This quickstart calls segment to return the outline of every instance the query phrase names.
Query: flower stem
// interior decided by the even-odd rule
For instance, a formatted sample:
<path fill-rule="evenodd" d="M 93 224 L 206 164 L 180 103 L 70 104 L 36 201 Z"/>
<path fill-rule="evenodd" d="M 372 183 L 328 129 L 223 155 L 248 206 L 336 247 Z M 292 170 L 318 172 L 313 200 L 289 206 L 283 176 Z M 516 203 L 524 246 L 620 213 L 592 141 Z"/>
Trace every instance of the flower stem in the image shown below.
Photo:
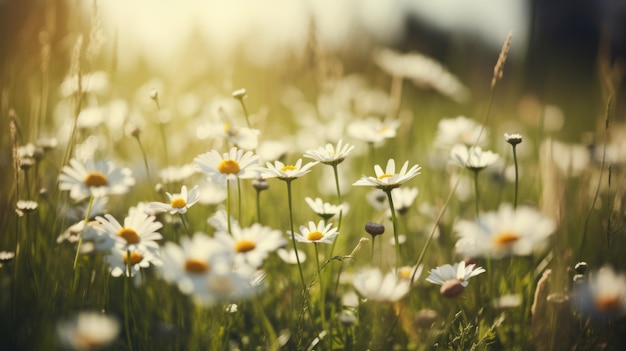
<path fill-rule="evenodd" d="M 341 225 L 343 212 L 342 199 L 339 182 L 337 166 L 336 164 L 332 165 L 332 166 L 334 174 L 336 189 L 338 201 L 339 206 L 341 206 L 339 214 L 339 217 L 337 227 L 337 231 L 341 232 L 340 231 Z M 333 257 L 334 252 L 337 241 L 338 240 L 334 240 L 331 246 L 329 257 Z"/>
<path fill-rule="evenodd" d="M 325 294 L 323 280 L 321 274 L 321 269 L 319 257 L 318 247 L 318 243 L 314 243 L 316 263 L 317 265 L 318 278 L 319 282 L 320 294 L 319 300 L 320 304 L 320 310 L 322 321 L 322 326 L 325 331 L 326 327 L 325 304 Z"/>
<path fill-rule="evenodd" d="M 513 155 L 515 170 L 515 184 L 514 203 L 513 208 L 516 209 L 518 201 L 518 192 L 519 180 L 518 165 L 516 149 L 516 145 L 514 144 L 513 143 L 512 148 Z"/>
<path fill-rule="evenodd" d="M 90 214 L 93 205 L 94 199 L 94 198 L 93 194 L 90 198 L 86 212 L 83 229 L 79 235 L 80 235 L 77 247 L 77 249 L 75 257 L 73 267 L 75 271 L 77 264 L 80 253 L 81 248 L 83 239 L 82 231 L 84 231 L 89 222 Z"/>
<path fill-rule="evenodd" d="M 139 136 L 136 136 L 135 139 L 137 140 L 142 156 L 144 163 L 145 168 L 149 183 L 150 183 L 151 186 L 153 184 L 152 181 L 149 167 L 146 153 L 142 143 L 141 142 Z"/>
<path fill-rule="evenodd" d="M 278 340 L 276 333 L 272 325 L 267 316 L 263 307 L 259 296 L 255 296 L 253 303 L 256 310 L 257 316 L 261 319 L 261 323 L 267 335 L 268 341 L 269 346 L 267 350 L 279 350 Z"/>
<path fill-rule="evenodd" d="M 245 117 L 248 128 L 251 128 L 251 125 L 249 119 L 249 114 L 246 107 L 244 101 L 243 103 L 243 99 L 237 99 L 239 100 L 244 112 Z"/>
<path fill-rule="evenodd" d="M 126 267 L 127 273 L 125 278 L 124 287 L 124 296 L 125 294 L 124 303 L 124 319 L 126 338 L 127 338 L 128 350 L 132 351 L 133 347 L 130 328 L 130 317 L 129 304 L 131 303 L 130 298 L 131 291 L 130 290 L 130 280 L 132 279 L 131 270 L 131 264 L 132 266 L 131 257 L 131 253 L 128 249 L 126 255 L 127 261 Z"/>
<path fill-rule="evenodd" d="M 291 180 L 286 180 L 288 196 L 288 203 L 290 223 L 291 235 L 292 243 L 294 251 L 296 258 L 300 278 L 303 289 L 303 291 L 306 291 L 306 285 L 298 252 L 294 232 L 293 212 L 292 207 L 292 199 Z"/>
<path fill-rule="evenodd" d="M 397 219 L 393 202 L 392 195 L 391 193 L 392 189 L 387 189 L 389 190 L 384 190 L 387 195 L 391 213 L 392 217 L 392 221 L 394 238 L 395 242 L 396 260 L 396 268 L 399 268 L 401 265 L 401 256 L 399 238 L 397 228 Z"/>
<path fill-rule="evenodd" d="M 477 170 L 473 170 L 474 174 L 474 179 L 475 197 L 476 217 L 478 220 L 480 208 L 479 190 L 478 185 L 478 175 L 479 171 Z"/>
<path fill-rule="evenodd" d="M 228 233 L 232 235 L 231 226 L 230 201 L 231 203 L 230 184 L 230 180 L 227 179 L 226 184 L 227 195 L 226 208 L 226 217 Z"/>
<path fill-rule="evenodd" d="M 189 235 L 191 234 L 188 226 L 186 222 L 184 214 L 180 213 L 181 221 L 185 230 L 186 234 Z"/>

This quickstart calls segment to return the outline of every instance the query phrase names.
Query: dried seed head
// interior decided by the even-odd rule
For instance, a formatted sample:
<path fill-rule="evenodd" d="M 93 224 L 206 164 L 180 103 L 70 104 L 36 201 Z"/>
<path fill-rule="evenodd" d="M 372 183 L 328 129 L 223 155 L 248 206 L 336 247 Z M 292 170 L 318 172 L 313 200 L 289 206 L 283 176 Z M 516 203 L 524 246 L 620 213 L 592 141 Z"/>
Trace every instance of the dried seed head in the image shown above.
<path fill-rule="evenodd" d="M 383 224 L 371 222 L 368 222 L 365 226 L 365 231 L 369 234 L 373 236 L 375 236 L 383 234 L 385 230 L 385 228 Z"/>
<path fill-rule="evenodd" d="M 512 39 L 512 32 L 509 32 L 505 40 L 497 61 L 494 67 L 494 72 L 491 83 L 491 90 L 495 87 L 497 81 L 503 77 L 503 70 L 505 62 L 507 58 L 511 43 Z"/>

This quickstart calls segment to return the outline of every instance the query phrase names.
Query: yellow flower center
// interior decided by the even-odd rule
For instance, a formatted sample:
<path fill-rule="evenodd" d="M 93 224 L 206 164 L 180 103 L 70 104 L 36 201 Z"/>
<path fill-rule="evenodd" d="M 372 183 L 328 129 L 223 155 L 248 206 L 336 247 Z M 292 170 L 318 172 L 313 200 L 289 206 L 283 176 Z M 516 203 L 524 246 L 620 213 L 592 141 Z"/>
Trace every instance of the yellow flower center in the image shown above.
<path fill-rule="evenodd" d="M 295 166 L 291 165 L 286 165 L 282 167 L 281 166 L 280 171 L 284 172 L 289 171 L 294 171 L 298 169 Z"/>
<path fill-rule="evenodd" d="M 403 279 L 410 279 L 412 274 L 412 269 L 408 267 L 401 267 L 398 272 L 400 278 Z"/>
<path fill-rule="evenodd" d="M 237 135 L 238 134 L 237 131 L 230 123 L 226 122 L 224 124 L 224 130 L 228 135 L 233 136 Z"/>
<path fill-rule="evenodd" d="M 595 308 L 599 311 L 604 312 L 606 312 L 614 310 L 618 308 L 620 304 L 620 301 L 619 296 L 615 295 L 610 295 L 612 296 L 599 296 L 599 297 L 595 299 L 594 304 Z"/>
<path fill-rule="evenodd" d="M 185 263 L 185 271 L 189 273 L 196 273 L 198 274 L 207 272 L 210 268 L 208 263 L 206 261 L 197 259 L 187 259 Z"/>
<path fill-rule="evenodd" d="M 222 160 L 217 167 L 220 173 L 225 174 L 235 174 L 239 173 L 240 169 L 239 163 L 237 161 L 230 159 L 225 159 L 227 160 Z"/>
<path fill-rule="evenodd" d="M 86 186 L 91 187 L 95 187 L 106 186 L 108 183 L 107 177 L 102 173 L 98 172 L 90 172 L 85 178 L 83 182 Z"/>
<path fill-rule="evenodd" d="M 393 177 L 393 174 L 383 174 L 379 176 L 378 179 L 378 180 L 382 180 L 386 178 L 390 178 Z"/>
<path fill-rule="evenodd" d="M 139 236 L 135 230 L 131 228 L 122 227 L 119 231 L 118 229 L 117 235 L 125 239 L 128 244 L 135 244 L 139 242 L 140 241 L 140 237 Z"/>
<path fill-rule="evenodd" d="M 509 245 L 519 240 L 520 236 L 515 233 L 511 232 L 506 232 L 496 235 L 494 240 L 497 245 L 504 246 Z"/>
<path fill-rule="evenodd" d="M 187 204 L 186 200 L 182 198 L 176 198 L 171 201 L 171 207 L 174 208 L 178 209 L 185 208 Z"/>
<path fill-rule="evenodd" d="M 133 265 L 137 264 L 143 260 L 143 256 L 140 253 L 136 252 L 131 252 L 130 255 L 130 264 Z M 125 265 L 128 265 L 129 254 L 124 254 L 124 256 L 123 261 Z"/>
<path fill-rule="evenodd" d="M 311 231 L 313 232 L 309 232 L 307 236 L 307 240 L 312 241 L 316 241 L 321 239 L 324 237 L 322 233 L 318 231 Z"/>
<path fill-rule="evenodd" d="M 250 251 L 254 249 L 255 249 L 256 245 L 253 241 L 252 241 L 244 239 L 237 241 L 235 244 L 235 248 L 236 252 L 243 253 Z"/>

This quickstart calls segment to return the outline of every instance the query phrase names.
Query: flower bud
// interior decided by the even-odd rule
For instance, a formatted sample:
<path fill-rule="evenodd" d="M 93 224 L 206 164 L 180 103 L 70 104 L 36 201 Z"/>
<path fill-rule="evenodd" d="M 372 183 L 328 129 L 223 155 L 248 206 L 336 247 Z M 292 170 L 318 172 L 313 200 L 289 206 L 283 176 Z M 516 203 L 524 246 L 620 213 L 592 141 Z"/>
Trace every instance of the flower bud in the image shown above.
<path fill-rule="evenodd" d="M 371 235 L 374 236 L 380 235 L 384 233 L 385 229 L 384 225 L 379 223 L 369 222 L 365 225 L 365 231 Z"/>

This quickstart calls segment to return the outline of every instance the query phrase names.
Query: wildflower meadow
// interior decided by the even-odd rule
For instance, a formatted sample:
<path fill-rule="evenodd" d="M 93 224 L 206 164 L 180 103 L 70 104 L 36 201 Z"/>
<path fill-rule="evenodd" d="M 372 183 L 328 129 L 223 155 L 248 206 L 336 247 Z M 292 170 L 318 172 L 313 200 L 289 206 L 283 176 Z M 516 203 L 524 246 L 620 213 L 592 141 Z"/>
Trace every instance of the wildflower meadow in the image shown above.
<path fill-rule="evenodd" d="M 288 55 L 261 69 L 239 58 L 217 63 L 192 44 L 186 62 L 175 62 L 176 74 L 161 76 L 139 63 L 130 71 L 117 67 L 116 36 L 103 30 L 96 0 L 83 16 L 69 10 L 62 42 L 47 25 L 37 29 L 31 40 L 32 52 L 5 56 L 0 63 L 1 166 L 0 273 L 0 350 L 621 350 L 626 344 L 626 140 L 620 63 L 598 54 L 597 86 L 603 89 L 585 102 L 596 114 L 575 121 L 540 96 L 528 97 L 514 87 L 524 72 L 512 58 L 516 31 L 502 34 L 500 51 L 483 55 L 487 69 L 466 69 L 469 75 L 456 74 L 450 63 L 426 53 L 378 46 L 353 55 L 325 50 L 316 39 L 316 26 L 310 26 L 304 55 Z"/>

